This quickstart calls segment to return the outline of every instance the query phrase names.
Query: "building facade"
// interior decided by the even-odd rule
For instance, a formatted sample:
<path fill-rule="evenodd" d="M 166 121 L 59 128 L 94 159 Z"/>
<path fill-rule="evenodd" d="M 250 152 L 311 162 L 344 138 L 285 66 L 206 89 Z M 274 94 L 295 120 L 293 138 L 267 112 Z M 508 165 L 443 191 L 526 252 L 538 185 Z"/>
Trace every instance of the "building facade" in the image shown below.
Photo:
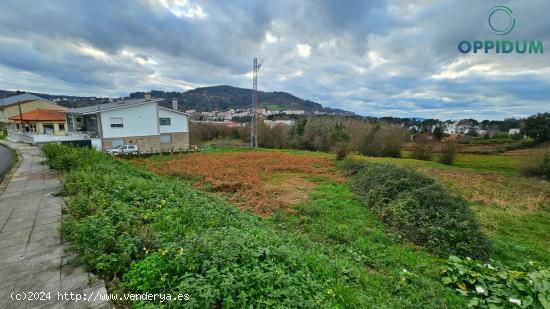
<path fill-rule="evenodd" d="M 67 110 L 66 108 L 58 105 L 54 102 L 48 100 L 32 94 L 25 93 L 19 95 L 13 96 L 0 100 L 0 134 L 4 134 L 7 129 L 17 129 L 17 124 L 14 124 L 10 118 L 39 109 L 46 110 L 63 111 Z"/>
<path fill-rule="evenodd" d="M 189 149 L 189 131 L 188 116 L 183 112 L 159 106 L 158 99 L 145 98 L 147 99 L 132 99 L 94 106 L 72 109 L 67 112 L 67 124 L 70 132 L 83 132 L 100 141 L 97 147 L 103 150 L 113 148 L 123 144 L 136 144 L 142 152 L 157 152 L 182 150 Z"/>
<path fill-rule="evenodd" d="M 11 129 L 27 133 L 36 134 L 42 134 L 63 135 L 67 133 L 65 111 L 41 109 L 36 109 L 31 111 L 23 113 L 20 115 L 13 116 L 9 118 L 11 125 Z"/>

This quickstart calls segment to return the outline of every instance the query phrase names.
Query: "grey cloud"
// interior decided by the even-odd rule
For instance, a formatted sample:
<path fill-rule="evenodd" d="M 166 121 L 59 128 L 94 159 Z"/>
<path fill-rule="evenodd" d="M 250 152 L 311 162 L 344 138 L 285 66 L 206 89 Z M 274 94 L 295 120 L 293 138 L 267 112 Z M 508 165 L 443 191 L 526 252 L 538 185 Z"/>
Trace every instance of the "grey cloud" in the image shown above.
<path fill-rule="evenodd" d="M 182 90 L 190 87 L 223 84 L 248 87 L 251 81 L 245 76 L 250 70 L 252 58 L 257 56 L 266 60 L 260 76 L 260 86 L 263 90 L 284 91 L 334 107 L 346 108 L 362 114 L 452 118 L 469 117 L 503 118 L 548 110 L 550 98 L 550 55 L 463 55 L 457 51 L 459 40 L 500 39 L 487 30 L 487 12 L 494 5 L 504 4 L 513 8 L 518 27 L 506 38 L 541 39 L 550 47 L 550 22 L 545 15 L 550 9 L 550 3 L 544 0 L 528 1 L 430 1 L 426 0 L 348 1 L 325 0 L 319 1 L 188 1 L 201 7 L 206 15 L 203 19 L 177 16 L 154 0 L 88 1 L 57 0 L 53 1 L 8 0 L 0 2 L 0 72 L 0 88 L 19 87 L 35 91 L 51 92 L 66 91 L 74 94 L 123 95 L 131 91 L 155 89 Z M 312 47 L 309 57 L 299 57 L 296 48 L 297 44 L 307 44 Z M 264 37 L 268 30 L 277 36 L 277 42 L 265 42 Z M 75 44 L 90 47 L 92 51 L 79 51 Z"/>

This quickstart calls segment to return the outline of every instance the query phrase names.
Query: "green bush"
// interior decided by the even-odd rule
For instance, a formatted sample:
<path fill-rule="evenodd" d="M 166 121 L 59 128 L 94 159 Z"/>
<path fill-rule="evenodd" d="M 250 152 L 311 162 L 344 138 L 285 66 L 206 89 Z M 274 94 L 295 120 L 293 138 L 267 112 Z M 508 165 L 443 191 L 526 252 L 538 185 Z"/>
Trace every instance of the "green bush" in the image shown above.
<path fill-rule="evenodd" d="M 425 247 L 429 251 L 444 257 L 452 254 L 484 259 L 488 258 L 489 242 L 480 230 L 480 226 L 465 200 L 459 197 L 451 195 L 432 179 L 414 171 L 392 165 L 365 163 L 361 164 L 352 164 L 349 168 L 351 186 L 356 193 L 364 198 L 363 203 L 375 211 L 381 219 L 388 227 L 406 240 Z"/>
<path fill-rule="evenodd" d="M 55 144 L 46 144 L 42 146 L 42 151 L 47 159 L 47 163 L 51 168 L 68 171 L 74 169 L 78 166 L 83 166 L 88 165 L 94 162 L 105 160 L 108 158 L 107 155 L 93 150 L 87 149 L 84 151 L 79 151 L 75 148 L 65 147 Z"/>
<path fill-rule="evenodd" d="M 446 269 L 442 273 L 442 280 L 444 284 L 454 288 L 461 294 L 470 297 L 470 307 L 487 308 L 550 308 L 550 270 L 532 262 L 516 265 L 515 269 L 507 268 L 495 261 L 491 261 L 491 264 L 485 264 L 478 261 L 451 256 L 448 260 Z"/>
<path fill-rule="evenodd" d="M 52 167 L 68 171 L 63 193 L 69 197 L 61 228 L 63 236 L 70 241 L 74 250 L 78 252 L 78 260 L 90 270 L 108 280 L 116 278 L 113 282 L 120 282 L 117 289 L 134 293 L 185 293 L 191 295 L 191 299 L 175 306 L 194 307 L 267 307 L 278 306 L 295 307 L 342 306 L 342 299 L 331 288 L 348 284 L 340 278 L 347 278 L 329 257 L 313 248 L 306 248 L 296 245 L 298 235 L 277 233 L 265 220 L 239 210 L 218 197 L 196 190 L 184 182 L 144 172 L 124 162 L 91 150 L 48 145 L 43 149 Z"/>

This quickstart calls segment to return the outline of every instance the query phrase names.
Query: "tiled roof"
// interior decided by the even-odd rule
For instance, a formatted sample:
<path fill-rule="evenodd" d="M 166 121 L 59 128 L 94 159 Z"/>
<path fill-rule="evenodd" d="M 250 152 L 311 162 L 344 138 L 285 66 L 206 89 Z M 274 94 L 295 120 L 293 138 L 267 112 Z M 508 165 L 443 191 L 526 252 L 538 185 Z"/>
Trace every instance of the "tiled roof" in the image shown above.
<path fill-rule="evenodd" d="M 61 111 L 56 110 L 40 109 L 36 109 L 22 114 L 23 121 L 65 121 L 65 113 Z M 8 119 L 15 121 L 21 121 L 21 117 L 18 115 L 11 117 Z"/>

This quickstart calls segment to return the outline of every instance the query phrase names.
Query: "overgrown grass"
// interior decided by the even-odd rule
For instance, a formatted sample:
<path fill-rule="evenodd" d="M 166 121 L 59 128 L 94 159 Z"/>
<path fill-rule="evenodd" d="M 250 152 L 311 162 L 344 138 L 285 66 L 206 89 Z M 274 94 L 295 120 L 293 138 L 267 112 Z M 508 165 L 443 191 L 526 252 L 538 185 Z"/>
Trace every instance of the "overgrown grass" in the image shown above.
<path fill-rule="evenodd" d="M 213 195 L 195 190 L 189 184 L 166 177 L 159 177 L 130 166 L 125 162 L 85 149 L 75 149 L 50 144 L 43 148 L 50 165 L 67 171 L 64 193 L 69 197 L 62 224 L 62 235 L 72 242 L 72 248 L 79 253 L 79 259 L 88 269 L 108 280 L 115 285 L 113 290 L 140 293 L 187 293 L 192 298 L 186 303 L 166 303 L 167 307 L 242 307 L 247 306 L 328 307 L 367 307 L 377 304 L 388 307 L 404 307 L 421 303 L 429 307 L 437 307 L 462 304 L 460 300 L 433 278 L 429 279 L 397 269 L 409 263 L 399 261 L 391 268 L 377 270 L 378 263 L 385 264 L 386 258 L 376 251 L 359 257 L 343 247 L 324 247 L 296 232 L 277 228 L 275 224 L 239 210 Z M 394 282 L 386 280 L 386 274 L 376 275 L 374 279 L 360 273 L 367 265 L 375 271 L 388 272 Z M 379 248 L 393 241 L 378 230 L 372 237 L 371 244 L 382 241 Z M 414 260 L 416 254 L 403 248 L 391 254 L 391 259 L 400 259 L 403 254 Z M 433 266 L 420 260 L 417 265 L 418 273 Z M 424 261 L 435 259 L 424 253 Z M 367 253 L 369 245 L 365 243 L 362 252 Z M 367 240 L 355 239 L 360 243 Z"/>
<path fill-rule="evenodd" d="M 361 162 L 372 162 L 390 164 L 412 168 L 435 179 L 449 190 L 466 198 L 479 219 L 484 231 L 492 242 L 492 257 L 507 265 L 511 265 L 528 260 L 538 261 L 547 266 L 550 265 L 550 238 L 547 231 L 550 224 L 550 182 L 518 176 L 513 173 L 487 172 L 488 166 L 484 166 L 480 169 L 470 168 L 467 164 L 463 167 L 448 166 L 439 163 L 409 159 L 379 158 L 356 156 L 352 159 Z M 517 155 L 514 162 L 521 161 L 524 155 Z M 497 156 L 501 161 L 511 156 Z M 479 163 L 490 162 L 488 159 Z M 472 155 L 474 158 L 479 155 Z"/>
<path fill-rule="evenodd" d="M 64 191 L 69 197 L 68 207 L 62 223 L 62 232 L 79 254 L 79 260 L 90 270 L 109 280 L 122 280 L 118 287 L 134 293 L 188 293 L 192 298 L 187 302 L 169 306 L 204 307 L 218 306 L 239 307 L 252 305 L 262 307 L 273 305 L 312 307 L 318 305 L 343 304 L 343 297 L 336 293 L 335 286 L 352 289 L 353 283 L 340 280 L 341 272 L 330 259 L 316 248 L 297 245 L 299 236 L 277 232 L 258 217 L 240 211 L 219 198 L 196 190 L 176 180 L 155 176 L 132 167 L 125 163 L 87 149 L 74 149 L 52 145 L 43 147 L 51 166 L 68 170 Z"/>
<path fill-rule="evenodd" d="M 192 297 L 188 302 L 163 304 L 169 307 L 266 307 L 273 306 L 296 307 L 348 307 L 363 308 L 376 306 L 398 308 L 417 306 L 436 308 L 447 307 L 463 307 L 465 301 L 438 282 L 436 264 L 439 260 L 425 252 L 400 246 L 398 240 L 385 233 L 374 217 L 361 207 L 344 185 L 326 181 L 314 195 L 314 204 L 306 203 L 299 208 L 300 217 L 279 215 L 272 222 L 241 211 L 216 196 L 195 190 L 187 183 L 168 177 L 159 177 L 132 167 L 128 163 L 88 150 L 49 145 L 43 148 L 51 166 L 67 171 L 64 193 L 69 197 L 62 224 L 62 232 L 79 254 L 79 259 L 89 270 L 112 282 L 112 290 L 139 293 L 187 293 Z"/>
<path fill-rule="evenodd" d="M 477 154 L 459 153 L 456 158 L 453 164 L 454 167 L 459 167 L 474 170 L 480 172 L 491 172 L 508 174 L 513 175 L 520 175 L 521 163 L 524 158 L 517 156 L 494 155 L 488 154 Z M 397 162 L 391 158 L 376 158 L 375 160 L 383 161 L 401 165 L 418 165 L 438 167 L 445 167 L 438 164 L 431 165 L 429 164 L 423 164 L 420 162 L 415 162 L 416 164 L 407 161 L 401 162 Z M 402 154 L 403 158 L 412 159 L 410 151 L 403 151 Z M 438 161 L 439 155 L 434 155 L 433 161 Z"/>
<path fill-rule="evenodd" d="M 279 213 L 271 219 L 279 229 L 296 231 L 305 237 L 303 241 L 316 244 L 320 248 L 343 270 L 347 277 L 352 278 L 358 283 L 360 289 L 348 290 L 345 294 L 351 299 L 358 297 L 362 300 L 359 307 L 408 308 L 414 307 L 431 308 L 461 308 L 465 306 L 464 299 L 442 286 L 439 274 L 443 268 L 443 262 L 419 247 L 409 243 L 405 243 L 399 238 L 388 233 L 373 213 L 367 210 L 345 184 L 339 184 L 327 179 L 311 179 L 319 185 L 310 195 L 310 200 L 295 206 L 296 213 Z M 350 301 L 345 307 L 353 307 Z"/>
<path fill-rule="evenodd" d="M 520 175 L 520 170 L 521 158 L 509 156 L 495 155 L 462 154 L 459 154 L 453 166 L 471 169 L 482 172 L 493 172 L 510 174 L 515 175 Z"/>
<path fill-rule="evenodd" d="M 101 275 L 114 285 L 111 291 L 162 293 L 187 293 L 192 296 L 189 302 L 164 304 L 169 307 L 231 307 L 256 306 L 386 308 L 465 308 L 467 300 L 442 284 L 440 277 L 444 262 L 421 248 L 387 232 L 379 221 L 345 185 L 325 177 L 312 176 L 308 180 L 317 184 L 307 201 L 295 206 L 294 211 L 277 213 L 269 219 L 263 219 L 237 209 L 219 197 L 193 189 L 189 182 L 170 177 L 159 177 L 131 166 L 126 162 L 87 150 L 48 145 L 45 150 L 52 167 L 68 170 L 64 192 L 69 196 L 68 208 L 62 224 L 62 231 L 79 253 L 81 262 L 94 272 Z M 549 217 L 542 206 L 517 213 L 476 201 L 471 205 L 480 218 L 486 232 L 494 244 L 493 258 L 512 263 L 533 259 L 544 263 L 549 261 L 547 229 Z M 405 159 L 370 158 L 366 160 L 410 166 L 424 173 L 431 171 L 477 171 L 447 166 L 434 162 Z M 333 156 L 328 154 L 289 150 L 284 152 L 300 155 Z M 159 156 L 146 159 L 160 164 L 177 156 Z M 471 188 L 457 188 L 442 180 L 445 186 L 460 193 Z M 212 149 L 207 152 L 232 152 L 249 150 L 233 149 Z M 507 180 L 511 175 L 497 174 Z"/>
<path fill-rule="evenodd" d="M 476 204 L 473 204 L 473 209 L 478 215 L 483 224 L 484 230 L 491 240 L 493 244 L 492 258 L 502 262 L 507 265 L 512 265 L 529 261 L 537 261 L 549 268 L 550 265 L 550 238 L 548 234 L 548 229 L 550 222 L 550 212 L 546 211 L 542 211 L 535 213 L 518 215 L 512 215 L 505 212 L 499 207 Z"/>

